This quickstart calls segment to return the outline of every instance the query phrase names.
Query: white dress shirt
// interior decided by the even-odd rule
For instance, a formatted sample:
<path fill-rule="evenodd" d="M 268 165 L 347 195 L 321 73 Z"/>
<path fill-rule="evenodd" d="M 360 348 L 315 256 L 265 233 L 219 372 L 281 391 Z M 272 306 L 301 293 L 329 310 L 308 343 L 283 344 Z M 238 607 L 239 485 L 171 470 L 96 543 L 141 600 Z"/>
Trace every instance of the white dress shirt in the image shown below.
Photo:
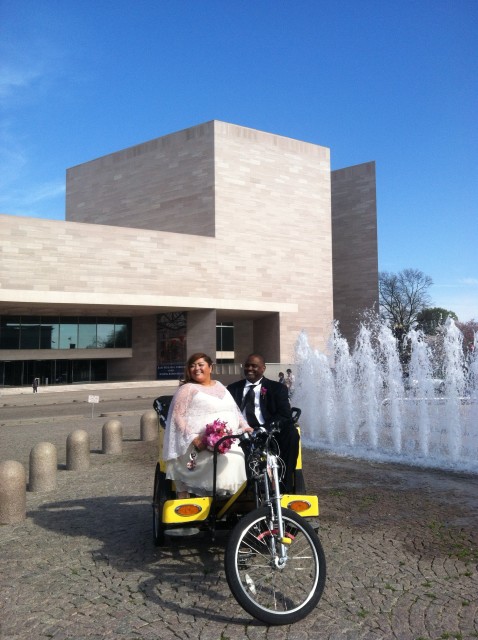
<path fill-rule="evenodd" d="M 260 395 L 261 385 L 262 377 L 260 380 L 254 383 L 247 381 L 243 393 L 243 400 L 251 387 L 254 386 L 255 401 L 254 402 L 254 412 L 257 419 L 260 425 L 264 424 L 265 421 L 261 411 L 260 404 Z M 243 413 L 245 418 L 245 407 Z"/>

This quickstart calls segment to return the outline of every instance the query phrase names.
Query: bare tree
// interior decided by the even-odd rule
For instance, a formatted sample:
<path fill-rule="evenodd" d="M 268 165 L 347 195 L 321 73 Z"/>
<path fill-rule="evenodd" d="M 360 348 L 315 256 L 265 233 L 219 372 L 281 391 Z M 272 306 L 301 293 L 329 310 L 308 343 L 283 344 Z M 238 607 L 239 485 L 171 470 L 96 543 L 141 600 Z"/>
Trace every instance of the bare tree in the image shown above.
<path fill-rule="evenodd" d="M 417 319 L 417 315 L 425 308 L 430 306 L 431 302 L 428 290 L 433 283 L 432 279 L 419 270 L 408 268 L 397 273 L 379 272 L 379 300 L 381 316 L 388 320 L 395 335 L 399 339 L 406 333 Z"/>

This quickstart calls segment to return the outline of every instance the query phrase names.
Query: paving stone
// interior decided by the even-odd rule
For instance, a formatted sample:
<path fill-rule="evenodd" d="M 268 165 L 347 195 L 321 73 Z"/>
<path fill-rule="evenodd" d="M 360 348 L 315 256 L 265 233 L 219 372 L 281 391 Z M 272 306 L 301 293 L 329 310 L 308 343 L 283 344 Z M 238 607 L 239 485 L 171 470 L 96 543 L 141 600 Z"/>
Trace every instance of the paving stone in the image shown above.
<path fill-rule="evenodd" d="M 27 519 L 22 523 L 0 527 L 0 638 L 7 640 L 79 640 L 132 639 L 268 640 L 410 640 L 459 636 L 464 640 L 478 638 L 478 480 L 476 476 L 338 458 L 313 450 L 304 450 L 304 470 L 309 489 L 319 495 L 321 511 L 319 532 L 328 562 L 327 586 L 317 608 L 304 620 L 290 626 L 268 628 L 245 613 L 230 594 L 224 574 L 223 557 L 226 533 L 211 543 L 207 535 L 177 540 L 161 550 L 152 546 L 151 501 L 157 443 L 140 441 L 140 417 L 161 389 L 136 389 L 109 391 L 108 410 L 115 404 L 124 426 L 123 454 L 114 457 L 100 454 L 103 417 L 89 417 L 90 406 L 81 407 L 73 392 L 49 400 L 44 393 L 34 407 L 29 396 L 3 398 L 8 406 L 0 419 L 0 460 L 17 459 L 24 464 L 35 442 L 50 441 L 59 449 L 58 487 L 46 495 L 27 492 Z M 92 450 L 90 470 L 74 472 L 64 469 L 66 437 L 77 427 L 88 431 Z"/>

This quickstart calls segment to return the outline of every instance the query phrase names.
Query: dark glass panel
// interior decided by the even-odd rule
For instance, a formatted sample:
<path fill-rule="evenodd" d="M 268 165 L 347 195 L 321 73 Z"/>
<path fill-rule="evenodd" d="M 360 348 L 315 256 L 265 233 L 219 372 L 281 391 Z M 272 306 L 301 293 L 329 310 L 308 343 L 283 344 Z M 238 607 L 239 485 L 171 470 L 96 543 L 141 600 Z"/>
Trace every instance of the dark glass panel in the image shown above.
<path fill-rule="evenodd" d="M 60 320 L 60 330 L 59 349 L 72 349 L 77 347 L 78 343 L 78 318 L 68 317 L 61 317 Z"/>
<path fill-rule="evenodd" d="M 216 326 L 216 345 L 217 351 L 234 351 L 234 330 L 233 323 L 226 322 Z"/>
<path fill-rule="evenodd" d="M 115 324 L 115 342 L 114 346 L 118 348 L 131 347 L 131 321 L 128 319 L 116 319 Z"/>
<path fill-rule="evenodd" d="M 40 317 L 30 316 L 22 316 L 21 320 L 20 339 L 20 349 L 39 349 L 40 345 L 40 329 L 41 321 Z"/>
<path fill-rule="evenodd" d="M 41 319 L 40 348 L 43 349 L 59 349 L 59 317 L 45 317 L 44 315 Z"/>
<path fill-rule="evenodd" d="M 79 318 L 79 325 L 78 348 L 92 349 L 97 347 L 97 329 L 96 318 Z"/>
<path fill-rule="evenodd" d="M 107 360 L 91 360 L 91 381 L 103 381 L 107 380 Z"/>
<path fill-rule="evenodd" d="M 90 382 L 90 360 L 75 360 L 71 362 L 72 368 L 72 383 L 85 382 Z"/>
<path fill-rule="evenodd" d="M 2 316 L 1 320 L 0 339 L 0 349 L 19 349 L 20 343 L 20 325 L 21 321 L 20 316 Z"/>
<path fill-rule="evenodd" d="M 97 318 L 97 348 L 114 348 L 115 340 L 115 328 L 114 319 L 110 318 Z"/>
<path fill-rule="evenodd" d="M 69 374 L 71 368 L 70 361 L 66 360 L 56 360 L 55 379 L 55 384 L 65 384 L 71 382 L 71 378 Z"/>
<path fill-rule="evenodd" d="M 222 351 L 234 351 L 234 327 L 222 327 Z"/>

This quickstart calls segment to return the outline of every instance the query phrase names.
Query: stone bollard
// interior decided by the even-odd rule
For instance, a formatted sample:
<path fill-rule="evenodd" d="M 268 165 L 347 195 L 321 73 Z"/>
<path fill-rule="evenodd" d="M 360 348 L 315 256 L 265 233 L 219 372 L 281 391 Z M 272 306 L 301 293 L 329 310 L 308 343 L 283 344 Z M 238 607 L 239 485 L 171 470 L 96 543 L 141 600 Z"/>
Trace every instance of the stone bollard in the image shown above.
<path fill-rule="evenodd" d="M 155 410 L 149 410 L 141 416 L 140 426 L 141 440 L 144 441 L 153 441 L 157 439 L 158 435 L 158 415 Z"/>
<path fill-rule="evenodd" d="M 26 473 L 22 464 L 12 460 L 8 460 L 0 463 L 0 524 L 13 524 L 23 521 L 26 517 Z"/>
<path fill-rule="evenodd" d="M 46 442 L 40 442 L 33 447 L 30 453 L 30 463 L 29 486 L 29 490 L 33 492 L 48 491 L 55 489 L 57 485 L 57 452 L 56 448 L 53 444 Z"/>
<path fill-rule="evenodd" d="M 102 452 L 105 454 L 122 454 L 122 442 L 123 434 L 122 425 L 120 421 L 113 419 L 106 422 L 103 426 L 102 433 Z"/>
<path fill-rule="evenodd" d="M 76 430 L 68 435 L 66 443 L 66 470 L 83 471 L 88 469 L 90 465 L 90 443 L 89 434 L 84 430 Z"/>

